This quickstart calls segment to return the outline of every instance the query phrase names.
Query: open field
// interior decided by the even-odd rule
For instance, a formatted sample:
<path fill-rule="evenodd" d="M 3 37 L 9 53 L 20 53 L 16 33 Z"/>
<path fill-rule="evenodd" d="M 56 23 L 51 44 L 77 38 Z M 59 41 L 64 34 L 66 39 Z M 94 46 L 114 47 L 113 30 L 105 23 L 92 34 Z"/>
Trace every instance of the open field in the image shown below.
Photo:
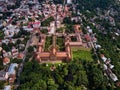
<path fill-rule="evenodd" d="M 73 60 L 76 59 L 80 59 L 85 60 L 90 62 L 94 61 L 93 60 L 92 56 L 91 51 L 79 50 L 74 51 L 72 52 Z"/>

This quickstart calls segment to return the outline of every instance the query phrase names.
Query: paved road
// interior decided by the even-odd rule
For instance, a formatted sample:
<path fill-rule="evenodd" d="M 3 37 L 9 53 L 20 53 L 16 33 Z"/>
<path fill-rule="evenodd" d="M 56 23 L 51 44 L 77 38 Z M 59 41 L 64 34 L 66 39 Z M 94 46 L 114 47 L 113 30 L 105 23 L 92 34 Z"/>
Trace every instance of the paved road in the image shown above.
<path fill-rule="evenodd" d="M 16 88 L 20 85 L 20 75 L 23 69 L 26 57 L 27 51 L 28 46 L 29 48 L 30 42 L 31 40 L 33 35 L 31 35 L 29 40 L 27 42 L 24 52 L 24 56 L 21 64 L 20 65 L 18 69 L 17 76 Z M 16 90 L 17 90 L 18 89 L 16 89 Z"/>
<path fill-rule="evenodd" d="M 91 40 L 90 41 L 90 42 L 94 51 L 95 56 L 96 55 L 98 62 L 99 65 L 100 63 L 100 61 L 98 55 L 96 51 L 97 51 L 95 47 L 94 42 Z M 106 73 L 108 80 L 109 78 L 108 72 L 105 72 L 105 75 Z M 92 38 L 93 33 L 92 32 L 91 38 Z M 111 82 L 108 83 L 111 85 Z M 109 71 L 111 71 L 110 69 Z"/>

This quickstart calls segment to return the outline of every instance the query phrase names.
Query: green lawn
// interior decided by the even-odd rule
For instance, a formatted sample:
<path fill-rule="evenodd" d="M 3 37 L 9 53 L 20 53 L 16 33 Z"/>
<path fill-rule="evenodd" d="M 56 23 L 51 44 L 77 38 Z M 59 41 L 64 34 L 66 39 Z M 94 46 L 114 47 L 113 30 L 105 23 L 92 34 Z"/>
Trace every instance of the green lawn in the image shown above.
<path fill-rule="evenodd" d="M 94 61 L 93 60 L 92 56 L 91 51 L 79 50 L 75 51 L 72 52 L 73 57 L 73 61 L 75 59 L 79 59 L 86 60 L 90 62 Z"/>
<path fill-rule="evenodd" d="M 91 51 L 92 48 L 79 47 L 71 47 L 71 50 L 74 51 L 80 50 L 85 51 Z"/>

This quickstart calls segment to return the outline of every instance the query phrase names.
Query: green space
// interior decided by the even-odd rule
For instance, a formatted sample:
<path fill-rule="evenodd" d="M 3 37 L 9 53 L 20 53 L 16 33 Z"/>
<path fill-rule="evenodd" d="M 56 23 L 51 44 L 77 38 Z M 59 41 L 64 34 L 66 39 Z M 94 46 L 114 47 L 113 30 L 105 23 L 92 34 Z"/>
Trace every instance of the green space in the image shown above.
<path fill-rule="evenodd" d="M 52 37 L 51 36 L 47 36 L 46 39 L 44 50 L 45 51 L 49 51 L 50 44 L 51 46 L 52 44 Z"/>
<path fill-rule="evenodd" d="M 74 51 L 80 50 L 87 51 L 91 51 L 92 48 L 79 47 L 71 47 L 71 50 Z"/>
<path fill-rule="evenodd" d="M 19 90 L 28 90 L 26 89 L 35 90 L 76 90 L 78 87 L 78 90 L 83 90 L 80 88 L 86 87 L 84 86 L 88 85 L 88 81 L 86 71 L 84 71 L 84 66 L 83 68 L 82 64 L 78 64 L 78 62 L 74 62 L 74 65 L 73 62 L 72 62 L 68 64 L 61 64 L 57 65 L 49 64 L 48 65 L 44 64 L 38 64 L 34 59 L 34 61 L 25 63 L 25 66 L 22 73 L 20 78 L 21 82 L 21 84 L 19 88 Z M 55 66 L 55 70 L 51 71 L 51 69 L 54 65 Z M 77 69 L 81 70 L 80 72 L 75 70 L 77 70 Z M 81 75 L 80 76 L 80 77 L 77 76 Z M 74 84 L 71 83 L 74 82 Z M 27 77 L 26 75 L 27 73 Z"/>
<path fill-rule="evenodd" d="M 69 63 L 55 64 L 40 64 L 33 59 L 31 62 L 26 62 L 22 73 L 20 77 L 21 85 L 19 86 L 19 90 L 85 90 L 89 88 L 91 89 L 89 90 L 104 90 L 100 88 L 106 87 L 105 86 L 105 84 L 106 84 L 108 80 L 104 77 L 102 72 L 99 66 L 98 65 L 90 62 L 85 61 L 83 65 L 83 63 L 82 60 L 78 60 L 78 59 L 70 61 Z M 55 67 L 54 70 L 51 70 L 52 67 Z M 108 85 L 107 88 L 109 87 Z M 98 89 L 95 89 L 96 88 Z"/>
<path fill-rule="evenodd" d="M 66 50 L 65 49 L 64 41 L 64 37 L 57 37 L 57 45 L 59 46 L 59 50 L 62 51 Z"/>
<path fill-rule="evenodd" d="M 71 40 L 72 42 L 76 42 L 77 41 L 77 37 L 73 36 L 71 36 Z"/>
<path fill-rule="evenodd" d="M 43 29 L 39 31 L 43 34 L 48 34 L 48 30 L 47 29 Z"/>
<path fill-rule="evenodd" d="M 3 63 L 3 59 L 1 57 L 0 59 L 0 70 L 4 69 Z M 1 52 L 0 54 L 1 56 Z"/>
<path fill-rule="evenodd" d="M 50 22 L 54 21 L 54 18 L 52 17 L 50 17 L 45 20 L 46 21 L 41 22 L 41 26 L 49 26 L 50 24 Z"/>
<path fill-rule="evenodd" d="M 85 60 L 90 62 L 94 61 L 93 60 L 91 51 L 79 50 L 75 51 L 72 52 L 73 57 L 73 61 L 75 59 L 80 59 Z"/>
<path fill-rule="evenodd" d="M 15 63 L 20 64 L 22 61 L 22 59 L 13 58 L 15 59 L 13 59 L 12 57 L 11 62 L 11 63 Z"/>
<path fill-rule="evenodd" d="M 4 37 L 4 32 L 2 31 L 0 31 L 0 39 L 3 39 Z"/>
<path fill-rule="evenodd" d="M 25 37 L 30 36 L 30 32 L 27 31 L 22 28 L 20 28 L 20 31 L 18 33 L 13 36 L 13 38 L 17 38 L 27 36 Z"/>
<path fill-rule="evenodd" d="M 61 27 L 57 29 L 56 32 L 61 33 L 63 33 L 65 31 L 65 27 Z"/>
<path fill-rule="evenodd" d="M 66 33 L 74 33 L 74 29 L 72 24 L 66 24 L 65 27 L 66 25 L 65 32 Z"/>

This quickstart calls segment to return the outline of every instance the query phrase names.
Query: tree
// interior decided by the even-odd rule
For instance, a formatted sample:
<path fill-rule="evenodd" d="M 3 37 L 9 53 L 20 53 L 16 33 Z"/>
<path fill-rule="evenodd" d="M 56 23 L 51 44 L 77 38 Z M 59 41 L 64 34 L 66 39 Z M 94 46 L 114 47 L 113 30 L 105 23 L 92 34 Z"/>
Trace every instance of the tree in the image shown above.
<path fill-rule="evenodd" d="M 87 76 L 85 71 L 79 71 L 77 74 L 77 78 L 76 83 L 78 86 L 83 85 L 87 86 L 88 85 L 88 81 Z"/>
<path fill-rule="evenodd" d="M 8 51 L 11 49 L 8 47 L 9 46 L 4 43 L 2 43 L 2 46 L 3 50 Z"/>
<path fill-rule="evenodd" d="M 65 32 L 68 33 L 74 33 L 74 29 L 72 24 L 66 24 L 66 28 Z"/>
<path fill-rule="evenodd" d="M 23 60 L 15 58 L 11 60 L 12 63 L 16 63 L 20 64 L 22 61 Z"/>
<path fill-rule="evenodd" d="M 53 75 L 55 79 L 56 83 L 59 83 L 57 84 L 62 85 L 64 80 L 63 79 L 58 73 L 59 72 L 55 72 L 54 74 L 53 72 Z"/>
<path fill-rule="evenodd" d="M 97 88 L 98 87 L 103 83 L 104 79 L 103 76 L 104 78 L 102 71 L 99 69 L 95 67 L 94 67 L 91 74 L 93 76 L 89 78 L 93 79 L 91 80 L 90 81 L 91 85 L 92 83 L 93 88 Z"/>
<path fill-rule="evenodd" d="M 15 47 L 15 44 L 13 43 L 8 43 L 8 46 L 11 50 L 14 45 Z"/>
<path fill-rule="evenodd" d="M 48 86 L 48 90 L 58 90 L 58 85 L 54 83 L 56 82 L 51 78 L 49 79 L 48 80 L 47 84 Z"/>
<path fill-rule="evenodd" d="M 0 81 L 0 89 L 4 89 L 3 88 L 5 82 Z"/>
<path fill-rule="evenodd" d="M 46 90 L 47 88 L 46 82 L 43 80 L 39 80 L 32 88 L 33 90 Z M 35 88 L 36 88 L 37 89 L 35 89 Z"/>
<path fill-rule="evenodd" d="M 29 46 L 28 49 L 29 54 L 30 53 L 34 51 L 34 50 L 33 46 Z"/>
<path fill-rule="evenodd" d="M 72 82 L 67 81 L 67 82 L 64 83 L 64 89 L 67 90 L 74 90 L 74 86 Z"/>
<path fill-rule="evenodd" d="M 42 22 L 41 21 L 41 26 L 49 26 L 50 24 L 50 22 L 54 21 L 54 18 L 52 17 L 50 17 L 48 18 Z"/>
<path fill-rule="evenodd" d="M 16 43 L 16 44 L 20 44 L 21 42 L 21 40 L 19 38 Z"/>
<path fill-rule="evenodd" d="M 63 19 L 63 23 L 68 24 L 72 24 L 71 19 L 71 17 L 66 17 Z"/>
<path fill-rule="evenodd" d="M 63 4 L 64 0 L 53 0 L 55 4 Z"/>
<path fill-rule="evenodd" d="M 0 39 L 4 39 L 4 32 L 2 31 L 0 31 Z"/>

